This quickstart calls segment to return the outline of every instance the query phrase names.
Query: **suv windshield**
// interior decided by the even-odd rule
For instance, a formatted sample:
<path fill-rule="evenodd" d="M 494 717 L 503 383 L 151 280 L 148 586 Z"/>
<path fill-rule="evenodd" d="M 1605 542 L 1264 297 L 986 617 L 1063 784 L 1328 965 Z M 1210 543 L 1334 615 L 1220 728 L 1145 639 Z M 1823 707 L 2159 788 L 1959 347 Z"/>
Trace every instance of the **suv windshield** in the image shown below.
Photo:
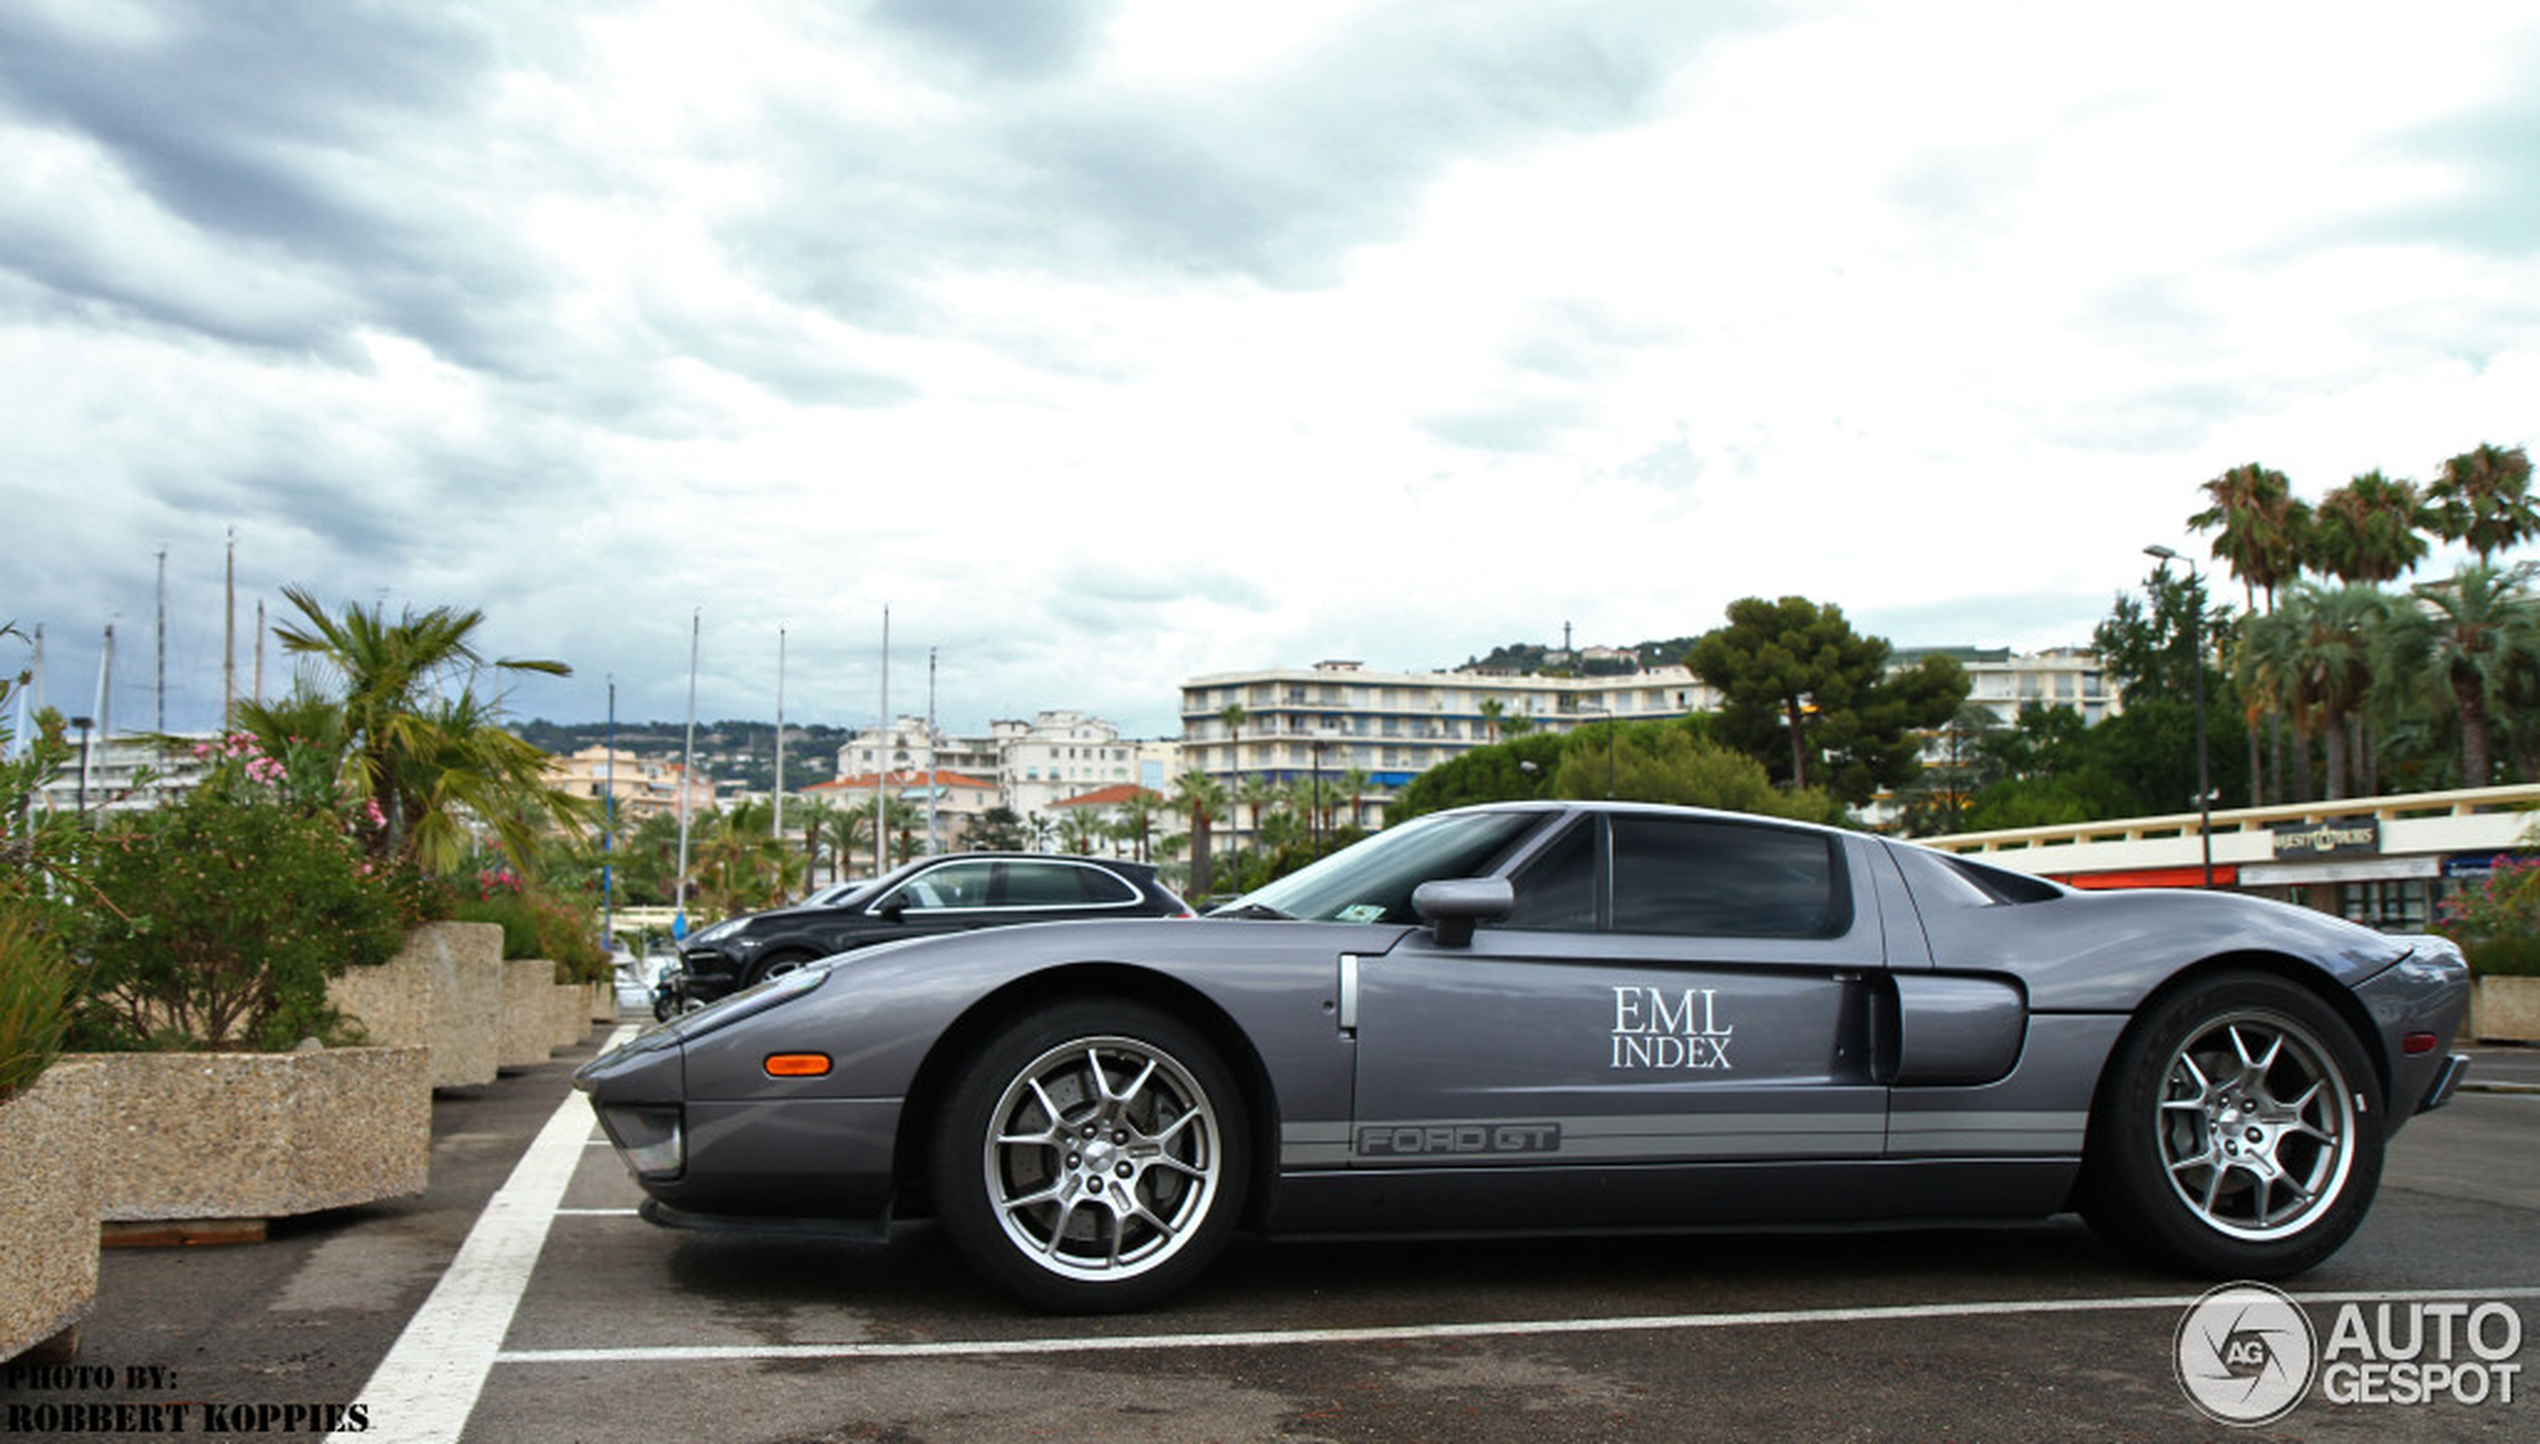
<path fill-rule="evenodd" d="M 1412 892 L 1423 882 L 1486 875 L 1517 841 L 1542 823 L 1549 814 L 1534 812 L 1439 814 L 1386 830 L 1365 841 L 1215 909 L 1218 916 L 1281 917 L 1316 921 L 1416 923 L 1410 900 Z"/>

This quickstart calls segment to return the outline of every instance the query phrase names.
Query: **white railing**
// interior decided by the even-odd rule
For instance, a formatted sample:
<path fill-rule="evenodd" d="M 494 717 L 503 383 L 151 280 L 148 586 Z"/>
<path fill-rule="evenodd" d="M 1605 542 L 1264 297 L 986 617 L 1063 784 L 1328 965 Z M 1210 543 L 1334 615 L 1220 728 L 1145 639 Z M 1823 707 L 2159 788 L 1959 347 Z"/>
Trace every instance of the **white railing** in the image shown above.
<path fill-rule="evenodd" d="M 2238 807 L 2213 814 L 2209 829 L 2219 846 L 2226 837 L 2265 835 L 2282 822 L 2326 822 L 2334 817 L 2374 817 L 2382 822 L 2425 822 L 2483 817 L 2484 826 L 2464 831 L 2464 845 L 2491 845 L 2495 834 L 2515 841 L 2528 819 L 2521 812 L 2540 812 L 2540 784 L 2517 784 L 2513 787 L 2462 787 L 2454 792 L 2402 792 L 2384 797 L 2343 797 L 2335 802 L 2288 802 L 2267 807 Z M 2071 822 L 2053 827 L 2006 827 L 1998 832 L 1955 832 L 1945 837 L 1918 837 L 1918 843 L 1953 853 L 2019 853 L 2046 848 L 2083 848 L 2114 843 L 2170 843 L 2197 838 L 2196 812 L 2166 812 L 2158 817 L 2113 817 L 2105 822 Z M 2022 858 L 2022 865 L 2040 865 L 2035 858 Z"/>

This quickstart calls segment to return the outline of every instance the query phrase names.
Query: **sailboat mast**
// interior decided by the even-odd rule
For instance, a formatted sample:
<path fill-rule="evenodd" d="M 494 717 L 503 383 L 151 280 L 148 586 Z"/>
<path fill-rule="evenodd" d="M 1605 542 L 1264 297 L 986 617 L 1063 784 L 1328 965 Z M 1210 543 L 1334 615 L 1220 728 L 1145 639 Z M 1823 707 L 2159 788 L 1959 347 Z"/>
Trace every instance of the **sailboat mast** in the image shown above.
<path fill-rule="evenodd" d="M 881 741 L 876 754 L 876 772 L 874 806 L 874 824 L 877 878 L 888 871 L 885 798 L 893 731 L 889 703 L 890 608 L 887 604 L 883 607 L 879 720 Z"/>
<path fill-rule="evenodd" d="M 776 704 L 772 836 L 781 847 L 784 836 L 784 766 L 786 629 L 780 625 Z"/>
<path fill-rule="evenodd" d="M 699 642 L 701 631 L 701 607 L 692 611 L 692 640 L 686 725 L 679 793 L 679 841 L 677 878 L 675 888 L 674 926 L 684 939 L 690 832 L 690 797 L 694 774 L 694 735 Z"/>

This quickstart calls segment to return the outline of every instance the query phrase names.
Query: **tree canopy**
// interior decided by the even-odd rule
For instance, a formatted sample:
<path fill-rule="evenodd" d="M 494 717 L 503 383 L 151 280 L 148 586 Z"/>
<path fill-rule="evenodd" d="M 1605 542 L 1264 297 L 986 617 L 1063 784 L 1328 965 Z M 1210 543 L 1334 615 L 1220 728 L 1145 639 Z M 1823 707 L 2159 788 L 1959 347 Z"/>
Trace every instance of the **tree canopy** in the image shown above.
<path fill-rule="evenodd" d="M 1840 802 L 1856 806 L 1912 778 L 1923 732 L 1944 725 L 1968 695 L 1964 667 L 1946 655 L 1931 653 L 1905 669 L 1889 671 L 1890 644 L 1855 632 L 1838 607 L 1787 595 L 1773 602 L 1751 596 L 1729 604 L 1726 625 L 1701 636 L 1687 655 L 1690 668 L 1722 696 L 1713 736 L 1763 763 L 1775 782 L 1796 793 L 1819 787 Z"/>

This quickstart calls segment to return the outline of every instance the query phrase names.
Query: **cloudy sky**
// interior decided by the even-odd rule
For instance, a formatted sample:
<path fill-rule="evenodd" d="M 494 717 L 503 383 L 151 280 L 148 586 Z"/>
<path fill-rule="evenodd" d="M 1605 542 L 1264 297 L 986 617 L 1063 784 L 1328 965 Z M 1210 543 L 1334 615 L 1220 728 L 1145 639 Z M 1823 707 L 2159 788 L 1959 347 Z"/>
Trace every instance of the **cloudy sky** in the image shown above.
<path fill-rule="evenodd" d="M 1424 670 L 1515 640 L 1627 641 L 1706 630 L 1739 595 L 1809 595 L 1900 645 L 2081 643 L 2157 541 L 2204 553 L 2183 525 L 2206 478 L 2258 460 L 2313 497 L 2369 468 L 2420 478 L 2475 443 L 2533 444 L 2540 414 L 2540 18 L 2532 5 L 1449 3 L 921 0 L 525 4 L 522 0 L 11 0 L 0 8 L 0 618 L 45 627 L 47 700 L 88 711 L 103 627 L 117 628 L 115 719 L 145 725 L 157 708 L 156 576 L 165 550 L 168 724 L 208 725 L 221 694 L 223 560 L 234 535 L 244 679 L 256 604 L 295 582 L 341 604 L 482 607 L 489 651 L 568 660 L 578 675 L 517 685 L 514 712 L 571 719 L 682 715 L 696 617 L 702 717 L 773 715 L 782 631 L 789 719 L 869 725 L 890 608 L 893 711 L 922 711 L 929 649 L 948 726 L 1069 706 L 1168 735 L 1186 676 L 1331 658 Z"/>

